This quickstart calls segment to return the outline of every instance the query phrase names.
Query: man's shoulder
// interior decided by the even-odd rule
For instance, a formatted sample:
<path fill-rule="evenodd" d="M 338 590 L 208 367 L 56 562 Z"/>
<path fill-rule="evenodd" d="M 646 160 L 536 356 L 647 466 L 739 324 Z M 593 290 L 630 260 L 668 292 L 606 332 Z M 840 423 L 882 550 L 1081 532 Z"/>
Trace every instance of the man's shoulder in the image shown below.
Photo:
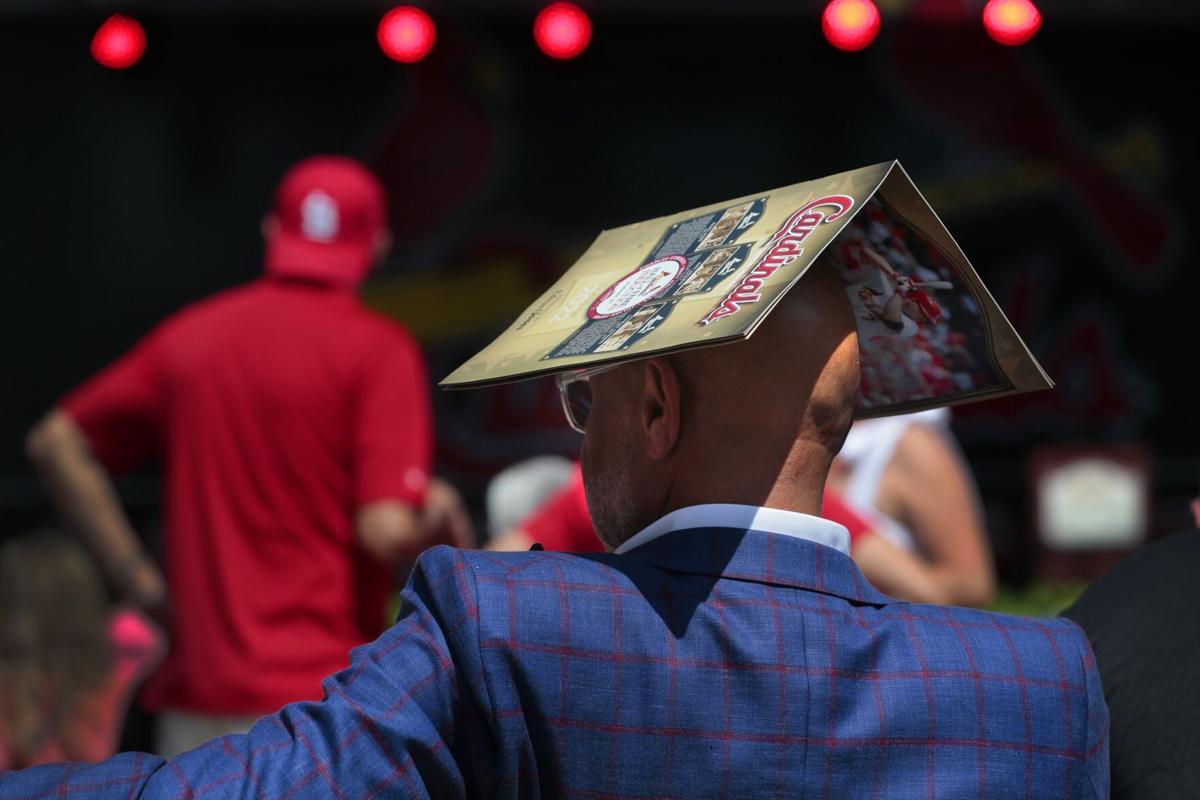
<path fill-rule="evenodd" d="M 1084 638 L 1082 631 L 1076 624 L 1062 618 L 1021 616 L 981 609 L 952 606 L 898 602 L 890 607 L 900 615 L 923 621 L 927 624 L 948 630 L 972 630 L 991 631 L 1001 636 L 1033 635 L 1048 643 L 1052 641 L 1059 642 Z"/>
<path fill-rule="evenodd" d="M 636 568 L 639 563 L 609 554 L 578 554 L 540 550 L 535 551 L 505 552 L 467 550 L 440 545 L 425 551 L 417 562 L 427 571 L 440 573 L 451 570 L 470 575 L 475 580 L 490 583 L 506 583 L 514 586 L 525 585 L 536 586 L 548 581 L 568 581 L 575 586 L 582 582 L 603 583 L 619 582 L 627 569 Z"/>
<path fill-rule="evenodd" d="M 486 628 L 493 622 L 508 620 L 516 608 L 524 624 L 536 627 L 559 620 L 565 607 L 577 612 L 598 602 L 611 604 L 613 596 L 633 597 L 639 582 L 631 573 L 647 568 L 632 560 L 607 554 L 578 555 L 549 551 L 499 552 L 466 550 L 440 545 L 425 551 L 416 562 L 410 584 L 425 594 L 443 617 L 456 618 L 465 614 Z"/>
<path fill-rule="evenodd" d="M 245 308 L 248 313 L 253 313 L 253 307 L 258 304 L 261 293 L 261 281 L 254 281 L 247 283 L 233 286 L 188 303 L 163 318 L 156 328 L 156 333 L 161 336 L 186 336 L 200 329 L 226 324 L 229 316 Z"/>
<path fill-rule="evenodd" d="M 166 321 L 201 321 L 211 317 L 239 313 L 295 316 L 299 312 L 307 319 L 326 317 L 379 337 L 410 338 L 409 332 L 398 320 L 367 307 L 357 296 L 340 291 L 309 287 L 282 286 L 268 279 L 258 279 L 224 289 L 187 304 L 169 316 Z"/>
<path fill-rule="evenodd" d="M 189 303 L 177 311 L 171 318 L 175 319 L 199 317 L 212 313 L 217 313 L 229 307 L 240 304 L 256 302 L 258 298 L 262 296 L 266 287 L 263 281 L 255 280 L 227 287 Z"/>
<path fill-rule="evenodd" d="M 281 331 L 292 333 L 281 337 L 283 342 L 304 341 L 309 346 L 319 343 L 315 353 L 336 354 L 348 368 L 370 370 L 380 363 L 398 358 L 404 361 L 421 363 L 421 349 L 415 337 L 398 321 L 369 308 L 358 298 L 345 292 L 305 287 L 281 287 L 268 280 L 260 280 L 228 289 L 191 304 L 168 318 L 162 326 L 171 337 L 184 340 L 207 339 L 213 330 L 264 331 L 279 339 Z"/>
<path fill-rule="evenodd" d="M 917 647 L 926 644 L 933 659 L 943 655 L 957 661 L 960 654 L 969 654 L 968 661 L 975 660 L 977 668 L 986 672 L 1011 672 L 1018 676 L 1034 675 L 1053 681 L 1079 682 L 1086 671 L 1094 668 L 1089 644 L 1081 628 L 1068 619 L 1025 617 L 969 608 L 898 603 L 888 607 L 885 612 L 903 624 Z"/>
<path fill-rule="evenodd" d="M 372 308 L 355 296 L 352 302 L 347 304 L 343 309 L 346 316 L 352 320 L 353 324 L 360 334 L 384 344 L 416 347 L 416 339 L 409 329 L 396 318 Z"/>
<path fill-rule="evenodd" d="M 338 338 L 344 348 L 359 355 L 357 363 L 368 370 L 367 374 L 383 375 L 386 371 L 376 369 L 381 363 L 390 367 L 402 365 L 408 368 L 424 363 L 420 345 L 414 335 L 399 321 L 369 308 L 357 299 L 343 307 L 337 316 Z"/>

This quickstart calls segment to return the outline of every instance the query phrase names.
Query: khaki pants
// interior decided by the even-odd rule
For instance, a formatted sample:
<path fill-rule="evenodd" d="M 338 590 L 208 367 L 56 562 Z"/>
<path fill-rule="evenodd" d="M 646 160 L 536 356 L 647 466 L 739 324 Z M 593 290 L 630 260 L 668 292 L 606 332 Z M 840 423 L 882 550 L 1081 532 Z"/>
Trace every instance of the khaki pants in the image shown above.
<path fill-rule="evenodd" d="M 171 758 L 190 750 L 212 739 L 229 734 L 246 733 L 259 716 L 229 716 L 209 715 L 178 711 L 164 711 L 158 716 L 155 746 L 157 755 L 166 758 Z"/>

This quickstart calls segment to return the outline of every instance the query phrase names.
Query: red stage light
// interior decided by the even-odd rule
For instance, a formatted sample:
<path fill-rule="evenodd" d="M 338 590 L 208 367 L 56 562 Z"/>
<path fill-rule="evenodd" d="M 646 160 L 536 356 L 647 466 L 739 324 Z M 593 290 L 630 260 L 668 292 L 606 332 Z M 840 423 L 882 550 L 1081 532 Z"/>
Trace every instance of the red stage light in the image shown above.
<path fill-rule="evenodd" d="M 576 57 L 586 49 L 591 39 L 592 28 L 590 19 L 582 9 L 570 2 L 553 2 L 542 10 L 535 19 L 533 31 L 535 40 L 539 48 L 550 57 L 563 60 Z"/>
<path fill-rule="evenodd" d="M 388 11 L 381 19 L 377 29 L 377 39 L 380 47 L 388 57 L 402 63 L 414 63 L 425 57 L 432 49 L 436 40 L 436 29 L 432 19 L 424 10 L 411 6 L 399 6 Z"/>
<path fill-rule="evenodd" d="M 986 31 L 998 43 L 1011 46 L 1021 45 L 1030 40 L 1041 26 L 1041 14 L 1031 0 L 989 0 L 983 9 L 983 20 Z"/>
<path fill-rule="evenodd" d="M 822 26 L 825 37 L 833 46 L 845 51 L 856 51 L 864 49 L 876 38 L 880 27 L 880 14 L 872 0 L 832 0 L 825 8 L 822 19 Z"/>
<path fill-rule="evenodd" d="M 91 43 L 91 52 L 95 60 L 103 66 L 113 69 L 124 69 L 132 66 L 140 60 L 145 52 L 146 38 L 143 28 L 135 19 L 117 14 L 105 20 L 96 32 Z"/>

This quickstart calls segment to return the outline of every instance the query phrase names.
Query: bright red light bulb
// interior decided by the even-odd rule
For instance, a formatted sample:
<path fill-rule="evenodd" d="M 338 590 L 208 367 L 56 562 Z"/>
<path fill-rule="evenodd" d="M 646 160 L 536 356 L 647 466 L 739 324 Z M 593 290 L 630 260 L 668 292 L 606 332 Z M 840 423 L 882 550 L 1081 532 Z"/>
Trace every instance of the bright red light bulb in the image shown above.
<path fill-rule="evenodd" d="M 533 30 L 535 40 L 539 48 L 547 55 L 556 59 L 564 60 L 576 57 L 586 49 L 591 39 L 592 28 L 590 19 L 582 9 L 570 2 L 554 2 L 543 9 L 536 17 Z"/>
<path fill-rule="evenodd" d="M 424 58 L 432 49 L 436 40 L 436 29 L 432 19 L 424 10 L 411 6 L 399 6 L 388 11 L 381 19 L 377 29 L 377 39 L 380 47 L 388 57 L 402 63 L 414 63 Z"/>
<path fill-rule="evenodd" d="M 113 15 L 104 21 L 93 37 L 90 48 L 93 58 L 103 66 L 113 69 L 124 69 L 132 66 L 140 60 L 145 52 L 146 42 L 145 32 L 139 22 L 132 18 L 120 15 Z"/>
<path fill-rule="evenodd" d="M 986 31 L 994 40 L 1003 45 L 1014 46 L 1023 44 L 1031 39 L 1041 26 L 1041 14 L 1031 0 L 989 0 L 983 9 L 983 20 Z"/>
<path fill-rule="evenodd" d="M 845 51 L 856 51 L 864 49 L 876 38 L 880 27 L 880 14 L 872 0 L 832 0 L 825 8 L 822 19 L 822 26 L 825 37 L 833 46 Z"/>

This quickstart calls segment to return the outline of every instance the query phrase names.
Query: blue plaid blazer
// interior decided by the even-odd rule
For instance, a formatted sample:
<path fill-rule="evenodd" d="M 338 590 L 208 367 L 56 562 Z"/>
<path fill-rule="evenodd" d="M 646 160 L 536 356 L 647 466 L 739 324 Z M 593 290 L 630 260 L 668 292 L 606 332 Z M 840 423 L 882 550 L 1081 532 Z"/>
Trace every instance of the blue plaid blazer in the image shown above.
<path fill-rule="evenodd" d="M 401 617 L 378 641 L 355 650 L 350 668 L 326 681 L 324 701 L 295 704 L 259 721 L 248 735 L 223 737 L 168 762 L 143 754 L 123 754 L 98 765 L 54 765 L 0 778 L 0 798 L 355 798 L 409 797 L 740 798 L 1103 798 L 1108 792 L 1107 713 L 1088 642 L 1070 621 L 1025 619 L 895 601 L 873 590 L 849 557 L 819 544 L 770 533 L 695 528 L 668 534 L 623 555 L 578 556 L 546 552 L 495 554 L 435 548 L 422 556 L 404 593 Z"/>

